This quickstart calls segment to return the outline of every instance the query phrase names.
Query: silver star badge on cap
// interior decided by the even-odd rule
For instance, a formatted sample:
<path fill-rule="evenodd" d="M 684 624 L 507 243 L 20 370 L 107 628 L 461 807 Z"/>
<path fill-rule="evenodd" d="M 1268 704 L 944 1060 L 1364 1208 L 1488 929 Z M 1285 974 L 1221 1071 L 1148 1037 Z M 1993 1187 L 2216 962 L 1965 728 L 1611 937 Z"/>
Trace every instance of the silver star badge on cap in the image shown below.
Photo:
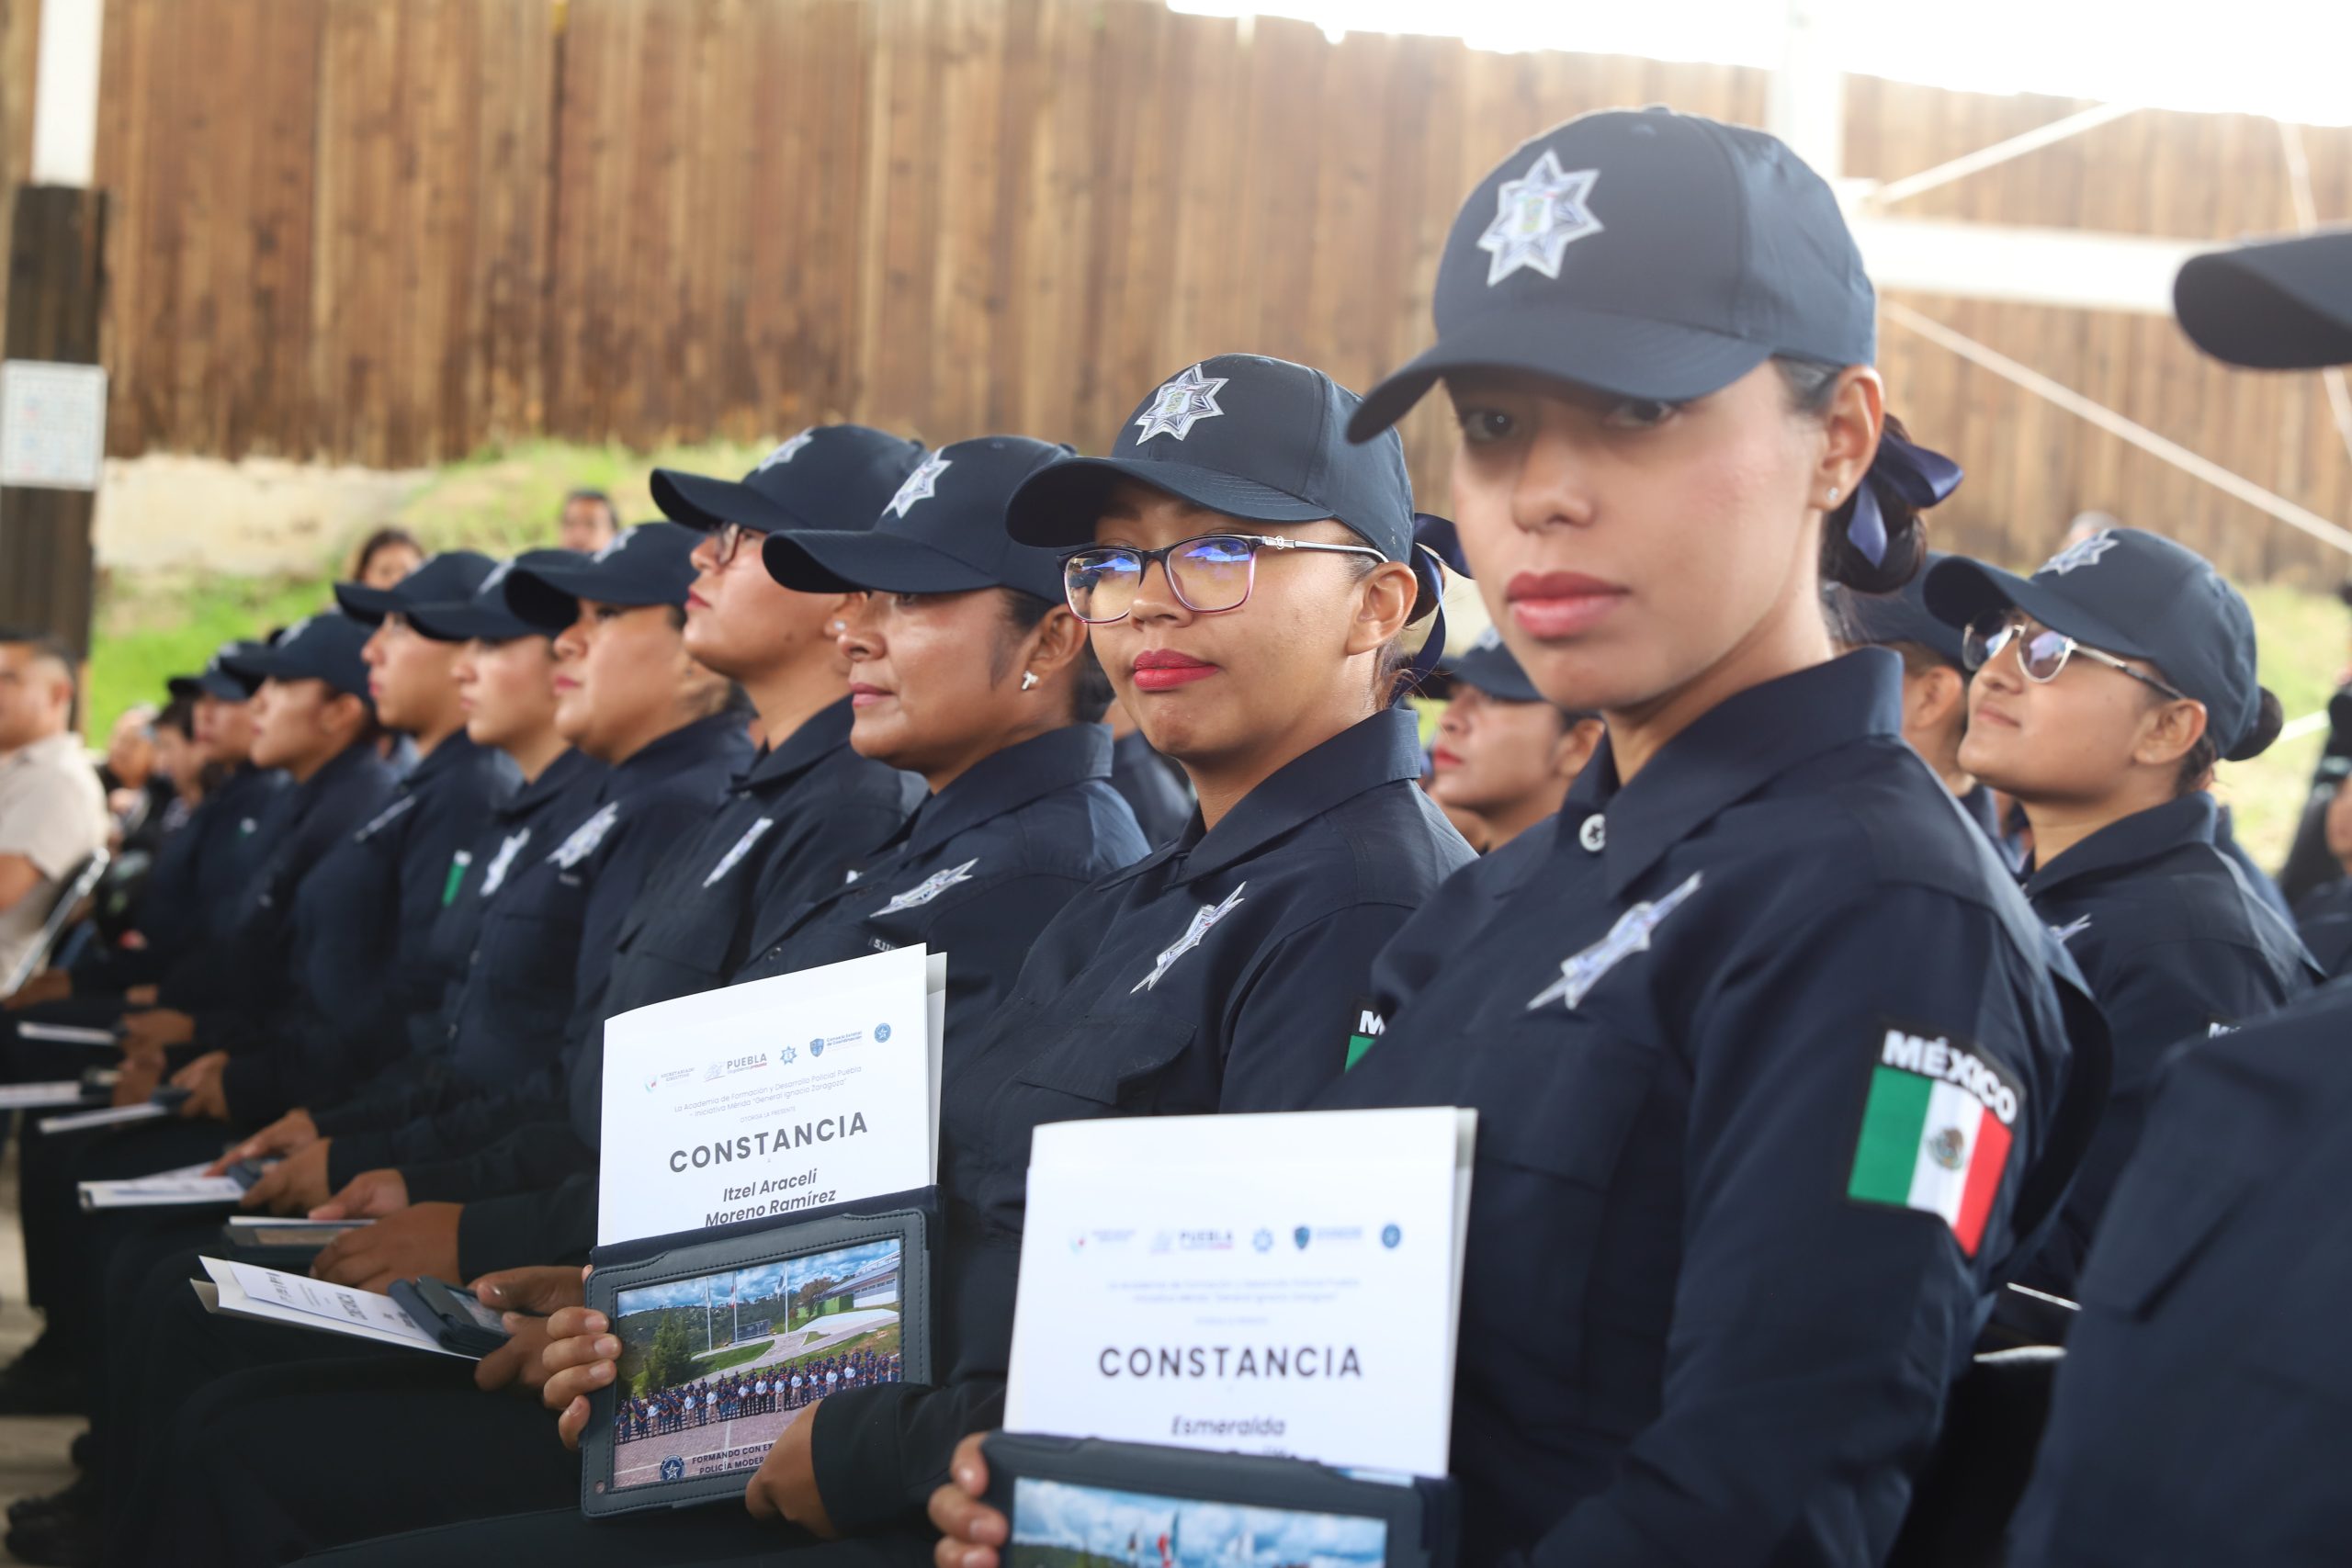
<path fill-rule="evenodd" d="M 934 497 L 936 484 L 941 475 L 952 466 L 952 461 L 933 452 L 906 479 L 886 507 L 903 520 L 916 502 Z"/>
<path fill-rule="evenodd" d="M 2047 574 L 2066 575 L 2077 569 L 2093 565 L 2120 543 L 2110 532 L 2103 531 L 2078 541 L 2044 563 L 2036 575 Z"/>
<path fill-rule="evenodd" d="M 1227 384 L 1227 378 L 1206 378 L 1203 366 L 1197 364 L 1161 386 L 1145 412 L 1133 423 L 1144 432 L 1137 439 L 1138 446 L 1163 434 L 1182 441 L 1198 421 L 1222 416 L 1225 412 L 1216 400 L 1216 393 Z"/>
<path fill-rule="evenodd" d="M 1576 241 L 1601 231 L 1604 227 L 1587 206 L 1598 170 L 1563 171 L 1553 150 L 1546 149 L 1521 179 L 1503 182 L 1498 192 L 1498 214 L 1477 242 L 1477 247 L 1492 256 L 1487 284 L 1492 287 L 1523 267 L 1557 280 L 1566 247 Z"/>
<path fill-rule="evenodd" d="M 797 454 L 813 442 L 813 430 L 804 430 L 781 443 L 757 465 L 754 472 L 763 472 L 775 466 L 789 464 Z"/>

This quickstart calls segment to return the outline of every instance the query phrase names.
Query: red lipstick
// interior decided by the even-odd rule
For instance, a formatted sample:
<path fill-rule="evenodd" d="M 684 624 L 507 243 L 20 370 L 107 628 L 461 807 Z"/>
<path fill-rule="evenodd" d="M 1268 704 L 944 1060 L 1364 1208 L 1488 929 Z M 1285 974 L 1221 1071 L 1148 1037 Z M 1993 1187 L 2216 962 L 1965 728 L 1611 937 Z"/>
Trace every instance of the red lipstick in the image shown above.
<path fill-rule="evenodd" d="M 1137 655 L 1132 668 L 1133 680 L 1137 689 L 1147 692 L 1167 692 L 1193 683 L 1219 672 L 1218 666 L 1165 649 L 1147 650 Z"/>

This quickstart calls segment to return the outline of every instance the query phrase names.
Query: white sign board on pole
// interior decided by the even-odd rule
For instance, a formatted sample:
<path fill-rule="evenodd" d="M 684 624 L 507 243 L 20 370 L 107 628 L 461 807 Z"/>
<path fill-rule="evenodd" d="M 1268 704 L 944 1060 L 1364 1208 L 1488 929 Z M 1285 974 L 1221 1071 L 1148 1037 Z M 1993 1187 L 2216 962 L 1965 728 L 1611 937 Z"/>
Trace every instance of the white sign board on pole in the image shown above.
<path fill-rule="evenodd" d="M 107 372 L 98 366 L 9 359 L 0 365 L 0 486 L 96 491 L 101 482 L 106 438 Z"/>

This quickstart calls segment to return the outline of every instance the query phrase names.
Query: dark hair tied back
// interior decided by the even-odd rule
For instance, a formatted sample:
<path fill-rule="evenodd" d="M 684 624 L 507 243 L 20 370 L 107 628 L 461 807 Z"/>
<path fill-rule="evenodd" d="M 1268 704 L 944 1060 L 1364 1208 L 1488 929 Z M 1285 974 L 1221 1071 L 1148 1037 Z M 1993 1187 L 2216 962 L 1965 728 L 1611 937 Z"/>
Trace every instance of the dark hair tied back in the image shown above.
<path fill-rule="evenodd" d="M 1819 574 L 1824 582 L 1839 584 L 1860 593 L 1882 594 L 1897 592 L 1917 573 L 1925 560 L 1928 547 L 1920 502 L 1894 486 L 1875 486 L 1874 498 L 1883 523 L 1886 541 L 1883 556 L 1874 563 L 1852 540 L 1849 531 L 1864 489 L 1872 485 L 1868 477 L 1825 518 L 1819 560 Z M 1809 414 L 1826 414 L 1844 367 L 1819 362 L 1782 357 L 1774 359 L 1798 412 Z M 1899 417 L 1890 412 L 1884 418 L 1884 434 L 1908 444 L 1908 431 Z"/>

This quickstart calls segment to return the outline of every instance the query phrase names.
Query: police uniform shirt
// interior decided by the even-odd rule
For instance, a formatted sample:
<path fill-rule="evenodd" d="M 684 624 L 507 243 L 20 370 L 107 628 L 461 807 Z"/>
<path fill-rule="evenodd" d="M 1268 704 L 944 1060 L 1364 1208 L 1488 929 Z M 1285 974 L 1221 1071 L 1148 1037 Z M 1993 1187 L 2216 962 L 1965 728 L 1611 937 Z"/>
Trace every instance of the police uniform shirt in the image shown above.
<path fill-rule="evenodd" d="M 2122 1172 L 2079 1285 L 2079 1301 L 2030 1489 L 2014 1522 L 2014 1568 L 2207 1568 L 2232 1563 L 2291 1568 L 2343 1562 L 2352 1529 L 2352 1345 L 2345 1332 L 2345 1303 L 2352 1292 L 2352 1141 L 2344 1134 L 2352 1109 L 2352 989 L 2334 985 L 2261 1021 L 2177 1055 L 2165 1067 L 2138 1148 Z"/>
<path fill-rule="evenodd" d="M 1137 861 L 1148 851 L 1132 812 L 1110 785 L 1110 736 L 1106 727 L 1089 723 L 1055 728 L 985 757 L 922 805 L 900 836 L 854 878 L 780 917 L 754 935 L 752 959 L 733 979 L 739 983 L 920 943 L 946 955 L 945 1032 L 950 1041 L 973 1028 L 1002 1001 L 1037 935 L 1071 897 L 1102 875 Z"/>
<path fill-rule="evenodd" d="M 1006 1002 L 969 1033 L 951 1033 L 943 1067 L 940 1167 L 945 1229 L 938 1261 L 936 1364 L 948 1373 L 942 1390 L 899 1384 L 862 1390 L 822 1407 L 815 1439 L 819 1482 L 837 1526 L 876 1525 L 922 1503 L 958 1439 L 991 1408 L 1007 1366 L 1032 1131 L 1044 1122 L 1113 1117 L 1299 1110 L 1342 1072 L 1361 1027 L 1371 958 L 1473 853 L 1419 788 L 1416 716 L 1395 708 L 1362 721 L 1276 771 L 1205 832 L 1196 815 L 1177 840 L 1074 897 L 1039 937 Z"/>
<path fill-rule="evenodd" d="M 727 783 L 750 752 L 739 716 L 722 712 L 670 730 L 605 773 L 584 816 L 556 827 L 546 844 L 527 844 L 507 874 L 508 882 L 485 906 L 478 940 L 450 1016 L 450 1078 L 455 1101 L 439 1112 L 387 1134 L 360 1134 L 329 1149 L 330 1180 L 338 1184 L 362 1169 L 462 1154 L 559 1101 L 565 1048 L 600 1003 L 621 923 L 652 866 L 715 810 Z"/>
<path fill-rule="evenodd" d="M 1977 831 L 1900 737 L 1900 667 L 1891 653 L 1867 649 L 1729 697 L 1670 741 L 1622 789 L 1607 741 L 1558 814 L 1453 878 L 1379 957 L 1372 978 L 1385 1032 L 1320 1102 L 1332 1107 L 1460 1105 L 1478 1111 L 1455 1384 L 1452 1472 L 1463 1485 L 1465 1564 L 1877 1563 L 1894 1539 L 1951 1382 L 1965 1366 L 1994 1287 L 2051 1205 L 2029 1181 L 2070 1074 L 2056 953 Z"/>
<path fill-rule="evenodd" d="M 297 889 L 327 852 L 348 839 L 389 803 L 398 781 L 370 746 L 345 747 L 306 781 L 291 786 L 285 807 L 269 828 L 274 842 L 248 881 L 233 914 L 158 982 L 158 1005 L 196 1014 L 202 1042 L 207 1010 L 262 1010 L 282 996 L 289 917 Z"/>
<path fill-rule="evenodd" d="M 507 884 L 514 866 L 534 842 L 549 849 L 560 837 L 556 828 L 575 824 L 594 810 L 607 768 L 575 750 L 567 750 L 499 807 L 445 886 L 447 902 L 434 922 L 429 942 L 435 971 L 447 977 L 439 1007 L 411 1018 L 412 1051 L 360 1092 L 338 1104 L 309 1107 L 319 1132 L 330 1137 L 395 1127 L 435 1109 L 447 1078 L 455 1004 L 481 938 L 483 911 Z"/>
<path fill-rule="evenodd" d="M 926 794 L 921 779 L 859 755 L 847 743 L 853 714 L 846 698 L 813 716 L 737 779 L 719 813 L 646 885 L 626 917 L 599 1019 L 721 985 L 740 966 L 752 935 L 838 887 L 905 825 Z M 461 1223 L 461 1258 L 514 1258 L 535 1243 L 566 1257 L 593 1240 L 594 1183 L 577 1173 L 593 1156 L 599 1129 L 603 1062 L 602 1024 L 589 1026 L 567 1071 L 569 1122 L 524 1128 L 460 1165 L 413 1172 L 430 1190 L 495 1195 L 469 1206 Z"/>
<path fill-rule="evenodd" d="M 753 928 L 763 911 L 776 919 L 835 887 L 904 826 L 927 794 L 920 779 L 858 754 L 848 744 L 853 711 L 846 696 L 808 718 L 791 736 L 763 752 L 731 787 L 722 808 L 657 872 L 623 922 L 606 1015 L 718 986 L 745 963 Z"/>
<path fill-rule="evenodd" d="M 2079 966 L 2109 1025 L 2115 1058 L 2111 1101 L 2066 1206 L 2061 1230 L 2021 1278 L 2028 1284 L 2071 1299 L 2080 1264 L 2116 1179 L 2135 1143 L 2158 1065 L 2173 1047 L 2258 1018 L 2307 991 L 2321 976 L 2292 929 L 2255 895 L 2214 842 L 2216 810 L 2211 795 L 2196 792 L 2104 827 L 2028 875 L 2024 888 L 2035 910 Z"/>
<path fill-rule="evenodd" d="M 295 896 L 290 916 L 289 994 L 269 1027 L 230 1043 L 235 1054 L 221 1084 L 232 1123 L 252 1124 L 272 1120 L 295 1106 L 339 1096 L 363 1082 L 405 1046 L 405 1012 L 434 1000 L 427 949 L 452 859 L 513 792 L 516 780 L 510 760 L 458 733 L 447 737 L 405 775 L 384 806 L 322 857 Z"/>
<path fill-rule="evenodd" d="M 402 1020 L 409 1006 L 429 1006 L 435 992 L 425 954 L 452 858 L 515 788 L 515 770 L 504 756 L 454 732 L 408 772 L 387 803 L 319 860 L 293 897 L 288 994 L 268 1024 L 227 1039 L 233 1055 L 220 1080 L 232 1123 L 272 1122 L 292 1107 L 348 1093 L 407 1044 Z"/>
<path fill-rule="evenodd" d="M 198 943 L 212 923 L 228 918 L 273 840 L 271 826 L 286 802 L 292 782 L 281 772 L 241 763 L 202 798 L 183 827 L 167 837 L 158 852 L 134 922 L 143 941 L 143 947 L 95 954 L 73 966 L 75 992 L 87 995 L 153 981 L 175 960 Z"/>

